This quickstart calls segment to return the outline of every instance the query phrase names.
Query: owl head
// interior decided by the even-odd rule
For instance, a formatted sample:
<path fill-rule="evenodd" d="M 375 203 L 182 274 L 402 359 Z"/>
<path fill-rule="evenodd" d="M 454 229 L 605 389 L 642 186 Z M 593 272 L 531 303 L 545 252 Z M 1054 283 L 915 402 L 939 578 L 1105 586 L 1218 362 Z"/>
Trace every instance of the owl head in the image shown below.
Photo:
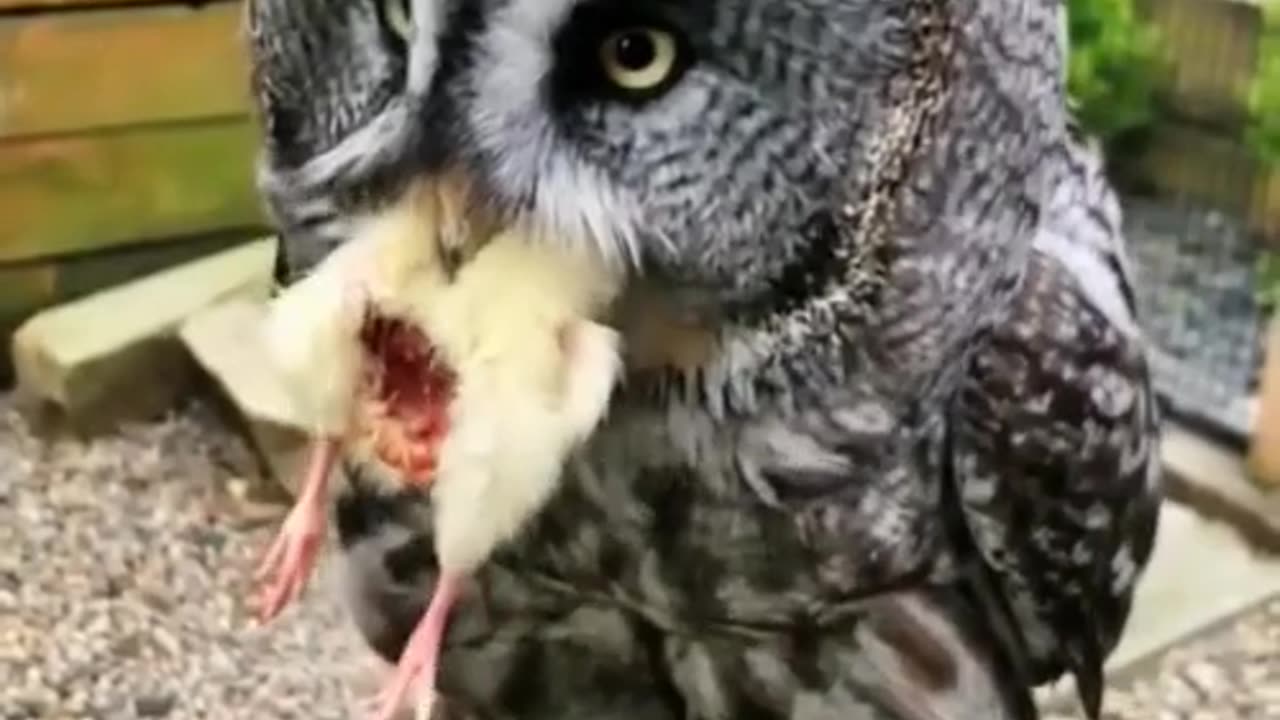
<path fill-rule="evenodd" d="M 955 208 L 951 182 L 973 176 L 1027 179 L 1035 152 L 1021 139 L 1048 120 L 1036 108 L 1061 79 L 1054 0 L 249 0 L 248 19 L 255 96 L 264 135 L 260 187 L 284 236 L 290 269 L 305 269 L 344 238 L 347 220 L 388 200 L 408 181 L 462 172 L 477 206 L 540 237 L 587 246 L 641 274 L 700 289 L 721 304 L 745 307 L 816 293 L 819 284 L 849 285 L 849 265 L 892 262 L 884 246 L 895 242 L 905 248 Z M 982 138 L 1007 138 L 979 146 L 966 131 L 981 125 Z M 997 243 L 1013 231 L 993 230 L 981 242 Z"/>

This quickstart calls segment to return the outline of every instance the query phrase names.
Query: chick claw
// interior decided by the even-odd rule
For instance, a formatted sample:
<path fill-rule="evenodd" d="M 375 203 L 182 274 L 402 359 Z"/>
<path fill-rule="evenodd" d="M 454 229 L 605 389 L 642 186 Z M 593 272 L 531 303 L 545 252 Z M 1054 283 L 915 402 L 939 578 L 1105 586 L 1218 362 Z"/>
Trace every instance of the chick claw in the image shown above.
<path fill-rule="evenodd" d="M 298 598 L 314 566 L 317 554 L 324 538 L 325 521 L 323 509 L 312 503 L 300 503 L 294 506 L 270 549 L 264 558 L 255 577 L 255 582 L 271 582 L 263 591 L 257 608 L 260 622 L 267 622 L 275 618 L 283 609 Z"/>
<path fill-rule="evenodd" d="M 316 440 L 311 452 L 310 464 L 297 500 L 255 574 L 255 583 L 271 582 L 259 599 L 258 608 L 259 622 L 265 623 L 276 617 L 283 608 L 297 599 L 305 585 L 315 565 L 316 557 L 324 540 L 326 521 L 325 510 L 326 480 L 333 466 L 338 450 L 338 442 L 333 439 Z"/>
<path fill-rule="evenodd" d="M 396 670 L 390 681 L 379 694 L 376 701 L 378 709 L 372 720 L 391 720 L 415 685 L 425 683 L 425 687 L 421 689 L 425 696 L 415 710 L 415 717 L 421 720 L 429 720 L 436 698 L 435 682 L 448 619 L 460 589 L 461 578 L 450 573 L 442 572 L 426 613 L 418 624 L 401 654 Z"/>

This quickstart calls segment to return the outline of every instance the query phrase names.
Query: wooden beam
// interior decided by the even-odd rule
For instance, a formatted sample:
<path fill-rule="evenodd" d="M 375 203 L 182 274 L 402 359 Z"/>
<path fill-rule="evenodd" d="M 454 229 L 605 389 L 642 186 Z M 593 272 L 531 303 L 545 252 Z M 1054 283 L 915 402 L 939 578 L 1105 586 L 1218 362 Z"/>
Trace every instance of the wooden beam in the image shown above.
<path fill-rule="evenodd" d="M 145 122 L 163 122 L 242 114 L 249 112 L 247 55 L 240 33 L 242 4 L 222 2 L 197 9 L 181 6 L 158 6 L 87 13 L 55 14 L 0 19 L 0 139 L 122 126 Z"/>
<path fill-rule="evenodd" d="M 16 318 L 29 310 L 32 306 L 52 301 L 55 295 L 56 269 L 50 265 L 29 265 L 17 267 L 0 267 L 0 318 Z"/>
<path fill-rule="evenodd" d="M 218 252 L 245 241 L 252 236 L 242 233 L 204 236 L 161 243 L 153 243 L 11 266 L 0 266 L 0 348 L 7 348 L 9 335 L 30 316 L 55 304 L 73 301 L 95 292 L 132 281 L 149 274 Z M 4 386 L 11 378 L 8 352 L 0 351 L 0 386 Z"/>
<path fill-rule="evenodd" d="M 1280 165 L 1267 167 L 1259 174 L 1250 221 L 1251 230 L 1273 251 L 1280 252 Z"/>
<path fill-rule="evenodd" d="M 1210 132 L 1192 125 L 1168 121 L 1155 126 L 1142 157 L 1138 159 L 1138 170 L 1143 180 L 1164 195 L 1175 198 L 1185 198 L 1210 205 L 1245 218 L 1250 216 L 1257 188 L 1260 169 L 1254 153 L 1237 139 Z"/>
<path fill-rule="evenodd" d="M 1249 459 L 1249 472 L 1257 482 L 1272 489 L 1280 490 L 1280 316 L 1272 319 L 1260 391 L 1259 411 L 1251 440 Z"/>
<path fill-rule="evenodd" d="M 0 0 L 0 13 L 30 10 L 65 10 L 81 8 L 91 9 L 96 6 L 143 5 L 152 5 L 170 2 L 170 0 Z M 213 3 L 221 0 L 209 0 Z"/>
<path fill-rule="evenodd" d="M 1249 3 L 1217 0 L 1144 0 L 1141 4 L 1145 15 L 1154 22 L 1161 36 L 1168 71 L 1159 78 L 1160 88 L 1168 110 L 1182 118 L 1232 131 L 1238 130 L 1248 113 L 1248 96 L 1257 61 L 1258 44 L 1264 26 L 1261 7 Z"/>
<path fill-rule="evenodd" d="M 27 318 L 32 307 L 50 304 L 55 296 L 56 269 L 50 265 L 29 265 L 17 267 L 0 267 L 0 346 L 3 350 L 0 354 L 0 387 L 4 387 L 12 379 L 8 348 L 9 335 Z"/>
<path fill-rule="evenodd" d="M 239 119 L 199 124 L 168 126 L 12 143 L 0 143 L 0 239 L 0 264 L 64 255 L 141 242 L 154 242 L 207 231 L 265 225 L 252 174 L 255 132 L 249 120 Z"/>
<path fill-rule="evenodd" d="M 209 306 L 240 296 L 265 301 L 272 286 L 271 270 L 276 251 L 276 241 L 268 237 L 46 310 L 25 322 L 13 336 L 11 347 L 20 396 L 35 401 L 33 407 L 55 409 L 82 429 L 93 431 L 120 417 L 148 417 L 167 408 L 184 387 L 190 365 L 176 333 L 185 319 Z"/>

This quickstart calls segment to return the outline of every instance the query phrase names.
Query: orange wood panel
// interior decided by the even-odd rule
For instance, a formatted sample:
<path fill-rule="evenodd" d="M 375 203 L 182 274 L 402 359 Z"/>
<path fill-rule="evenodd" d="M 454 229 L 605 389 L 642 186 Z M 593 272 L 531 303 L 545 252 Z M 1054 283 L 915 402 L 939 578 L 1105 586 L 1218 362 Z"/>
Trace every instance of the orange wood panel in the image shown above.
<path fill-rule="evenodd" d="M 0 19 L 0 142 L 6 137 L 55 133 L 149 122 L 182 120 L 248 113 L 248 61 L 241 33 L 242 5 L 238 2 L 222 2 L 195 9 L 175 5 L 75 13 L 56 13 Z"/>

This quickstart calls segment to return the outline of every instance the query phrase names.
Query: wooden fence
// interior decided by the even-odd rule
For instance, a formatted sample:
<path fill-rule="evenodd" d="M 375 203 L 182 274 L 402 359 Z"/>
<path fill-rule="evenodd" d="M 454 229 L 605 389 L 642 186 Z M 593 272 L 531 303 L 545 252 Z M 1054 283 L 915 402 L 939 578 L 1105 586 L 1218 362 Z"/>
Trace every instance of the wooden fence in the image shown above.
<path fill-rule="evenodd" d="M 1280 247 L 1280 168 L 1262 163 L 1243 141 L 1249 112 L 1249 94 L 1259 63 L 1260 42 L 1266 29 L 1261 3 L 1236 0 L 1140 0 L 1139 9 L 1158 28 L 1164 45 L 1166 73 L 1160 84 L 1160 99 L 1164 116 L 1155 130 L 1153 140 L 1138 162 L 1141 179 L 1162 194 L 1208 203 L 1246 219 L 1251 232 L 1274 246 Z"/>
<path fill-rule="evenodd" d="M 253 133 L 247 102 L 247 72 L 240 31 L 241 3 L 235 0 L 214 1 L 198 6 L 113 0 L 0 0 L 0 338 L 31 310 L 227 245 L 233 239 L 261 230 L 264 223 L 252 181 Z"/>

